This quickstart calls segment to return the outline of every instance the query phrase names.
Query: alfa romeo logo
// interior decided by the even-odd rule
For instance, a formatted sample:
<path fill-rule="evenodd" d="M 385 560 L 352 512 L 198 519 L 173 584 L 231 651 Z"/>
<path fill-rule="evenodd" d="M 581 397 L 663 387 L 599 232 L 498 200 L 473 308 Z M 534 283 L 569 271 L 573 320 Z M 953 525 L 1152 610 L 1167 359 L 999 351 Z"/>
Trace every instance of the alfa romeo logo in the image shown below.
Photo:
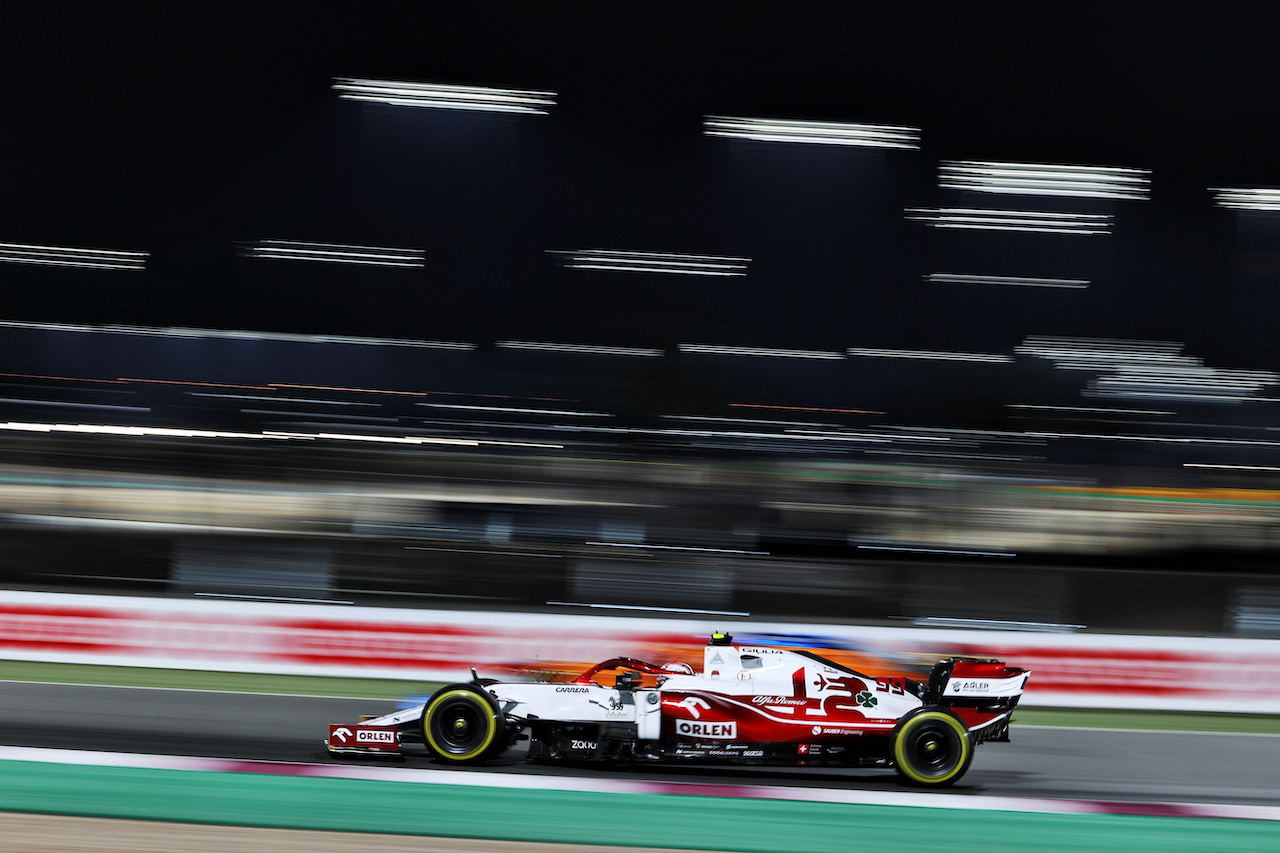
<path fill-rule="evenodd" d="M 864 707 L 869 708 L 876 706 L 878 702 L 877 698 L 869 691 L 864 690 L 858 693 L 855 697 L 855 701 Z"/>

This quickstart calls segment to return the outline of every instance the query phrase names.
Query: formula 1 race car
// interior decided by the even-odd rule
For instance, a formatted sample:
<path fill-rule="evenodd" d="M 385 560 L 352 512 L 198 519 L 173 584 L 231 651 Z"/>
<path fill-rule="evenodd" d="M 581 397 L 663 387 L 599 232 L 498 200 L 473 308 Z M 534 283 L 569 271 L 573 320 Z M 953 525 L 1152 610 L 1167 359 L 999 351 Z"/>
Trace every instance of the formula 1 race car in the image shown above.
<path fill-rule="evenodd" d="M 503 682 L 479 678 L 443 687 L 422 704 L 355 724 L 331 724 L 325 746 L 335 755 L 400 755 L 402 743 L 421 742 L 441 764 L 472 764 L 491 759 L 527 739 L 527 760 L 538 762 L 722 763 L 765 765 L 893 766 L 907 784 L 942 787 L 956 782 L 969 767 L 977 743 L 1007 740 L 1011 715 L 1031 673 L 995 660 L 948 658 L 935 664 L 926 684 L 902 677 L 870 677 L 804 650 L 735 644 L 727 634 L 715 634 L 705 649 L 702 673 L 682 661 L 658 665 L 630 658 L 613 658 L 596 665 L 570 682 Z"/>

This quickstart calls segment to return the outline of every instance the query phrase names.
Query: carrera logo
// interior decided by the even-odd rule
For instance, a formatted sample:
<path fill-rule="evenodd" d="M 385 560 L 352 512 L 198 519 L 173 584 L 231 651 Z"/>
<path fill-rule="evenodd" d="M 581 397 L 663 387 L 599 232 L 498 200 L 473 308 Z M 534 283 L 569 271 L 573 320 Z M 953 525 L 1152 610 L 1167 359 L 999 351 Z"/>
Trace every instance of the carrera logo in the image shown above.
<path fill-rule="evenodd" d="M 556 687 L 556 693 L 588 693 L 589 689 L 585 687 Z"/>
<path fill-rule="evenodd" d="M 677 721 L 676 728 L 678 734 L 687 736 L 714 739 L 732 740 L 737 738 L 736 722 L 727 722 L 719 723 L 709 722 Z"/>
<path fill-rule="evenodd" d="M 361 729 L 356 731 L 356 743 L 395 743 L 395 732 L 391 730 L 365 729 Z"/>

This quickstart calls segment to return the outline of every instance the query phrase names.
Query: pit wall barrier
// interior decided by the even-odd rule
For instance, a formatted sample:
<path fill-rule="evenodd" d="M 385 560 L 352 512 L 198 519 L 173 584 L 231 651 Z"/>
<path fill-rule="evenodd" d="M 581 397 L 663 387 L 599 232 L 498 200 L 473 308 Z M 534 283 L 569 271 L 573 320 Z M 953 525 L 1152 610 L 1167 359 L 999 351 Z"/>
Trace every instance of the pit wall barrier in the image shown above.
<path fill-rule="evenodd" d="M 683 660 L 698 666 L 709 634 L 717 630 L 732 632 L 737 642 L 808 648 L 865 673 L 921 677 L 938 658 L 955 655 L 995 657 L 1034 671 L 1022 704 L 1030 706 L 1280 714 L 1280 640 L 1015 632 L 764 622 L 735 619 L 662 619 L 531 613 L 420 610 L 324 605 L 84 595 L 7 591 L 0 595 L 0 659 L 241 672 L 453 681 L 469 679 L 471 667 L 490 677 L 540 677 L 576 673 L 607 657 L 630 656 L 654 661 Z"/>

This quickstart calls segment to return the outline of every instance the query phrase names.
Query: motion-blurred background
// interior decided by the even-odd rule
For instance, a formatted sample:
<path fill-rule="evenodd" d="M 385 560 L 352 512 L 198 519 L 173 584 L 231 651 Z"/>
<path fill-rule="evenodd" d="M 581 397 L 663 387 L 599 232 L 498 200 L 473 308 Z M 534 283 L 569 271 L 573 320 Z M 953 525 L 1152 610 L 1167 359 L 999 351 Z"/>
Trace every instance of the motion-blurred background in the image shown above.
<path fill-rule="evenodd" d="M 578 16 L 561 7 L 426 8 L 408 15 L 341 5 L 12 5 L 4 11 L 0 137 L 0 583 L 18 589 L 407 606 L 806 619 L 873 623 L 1280 637 L 1280 582 L 1275 571 L 1280 488 L 1280 197 L 1268 32 L 1244 19 L 1156 20 L 1131 11 L 986 7 L 926 16 L 843 3 L 615 6 Z"/>

